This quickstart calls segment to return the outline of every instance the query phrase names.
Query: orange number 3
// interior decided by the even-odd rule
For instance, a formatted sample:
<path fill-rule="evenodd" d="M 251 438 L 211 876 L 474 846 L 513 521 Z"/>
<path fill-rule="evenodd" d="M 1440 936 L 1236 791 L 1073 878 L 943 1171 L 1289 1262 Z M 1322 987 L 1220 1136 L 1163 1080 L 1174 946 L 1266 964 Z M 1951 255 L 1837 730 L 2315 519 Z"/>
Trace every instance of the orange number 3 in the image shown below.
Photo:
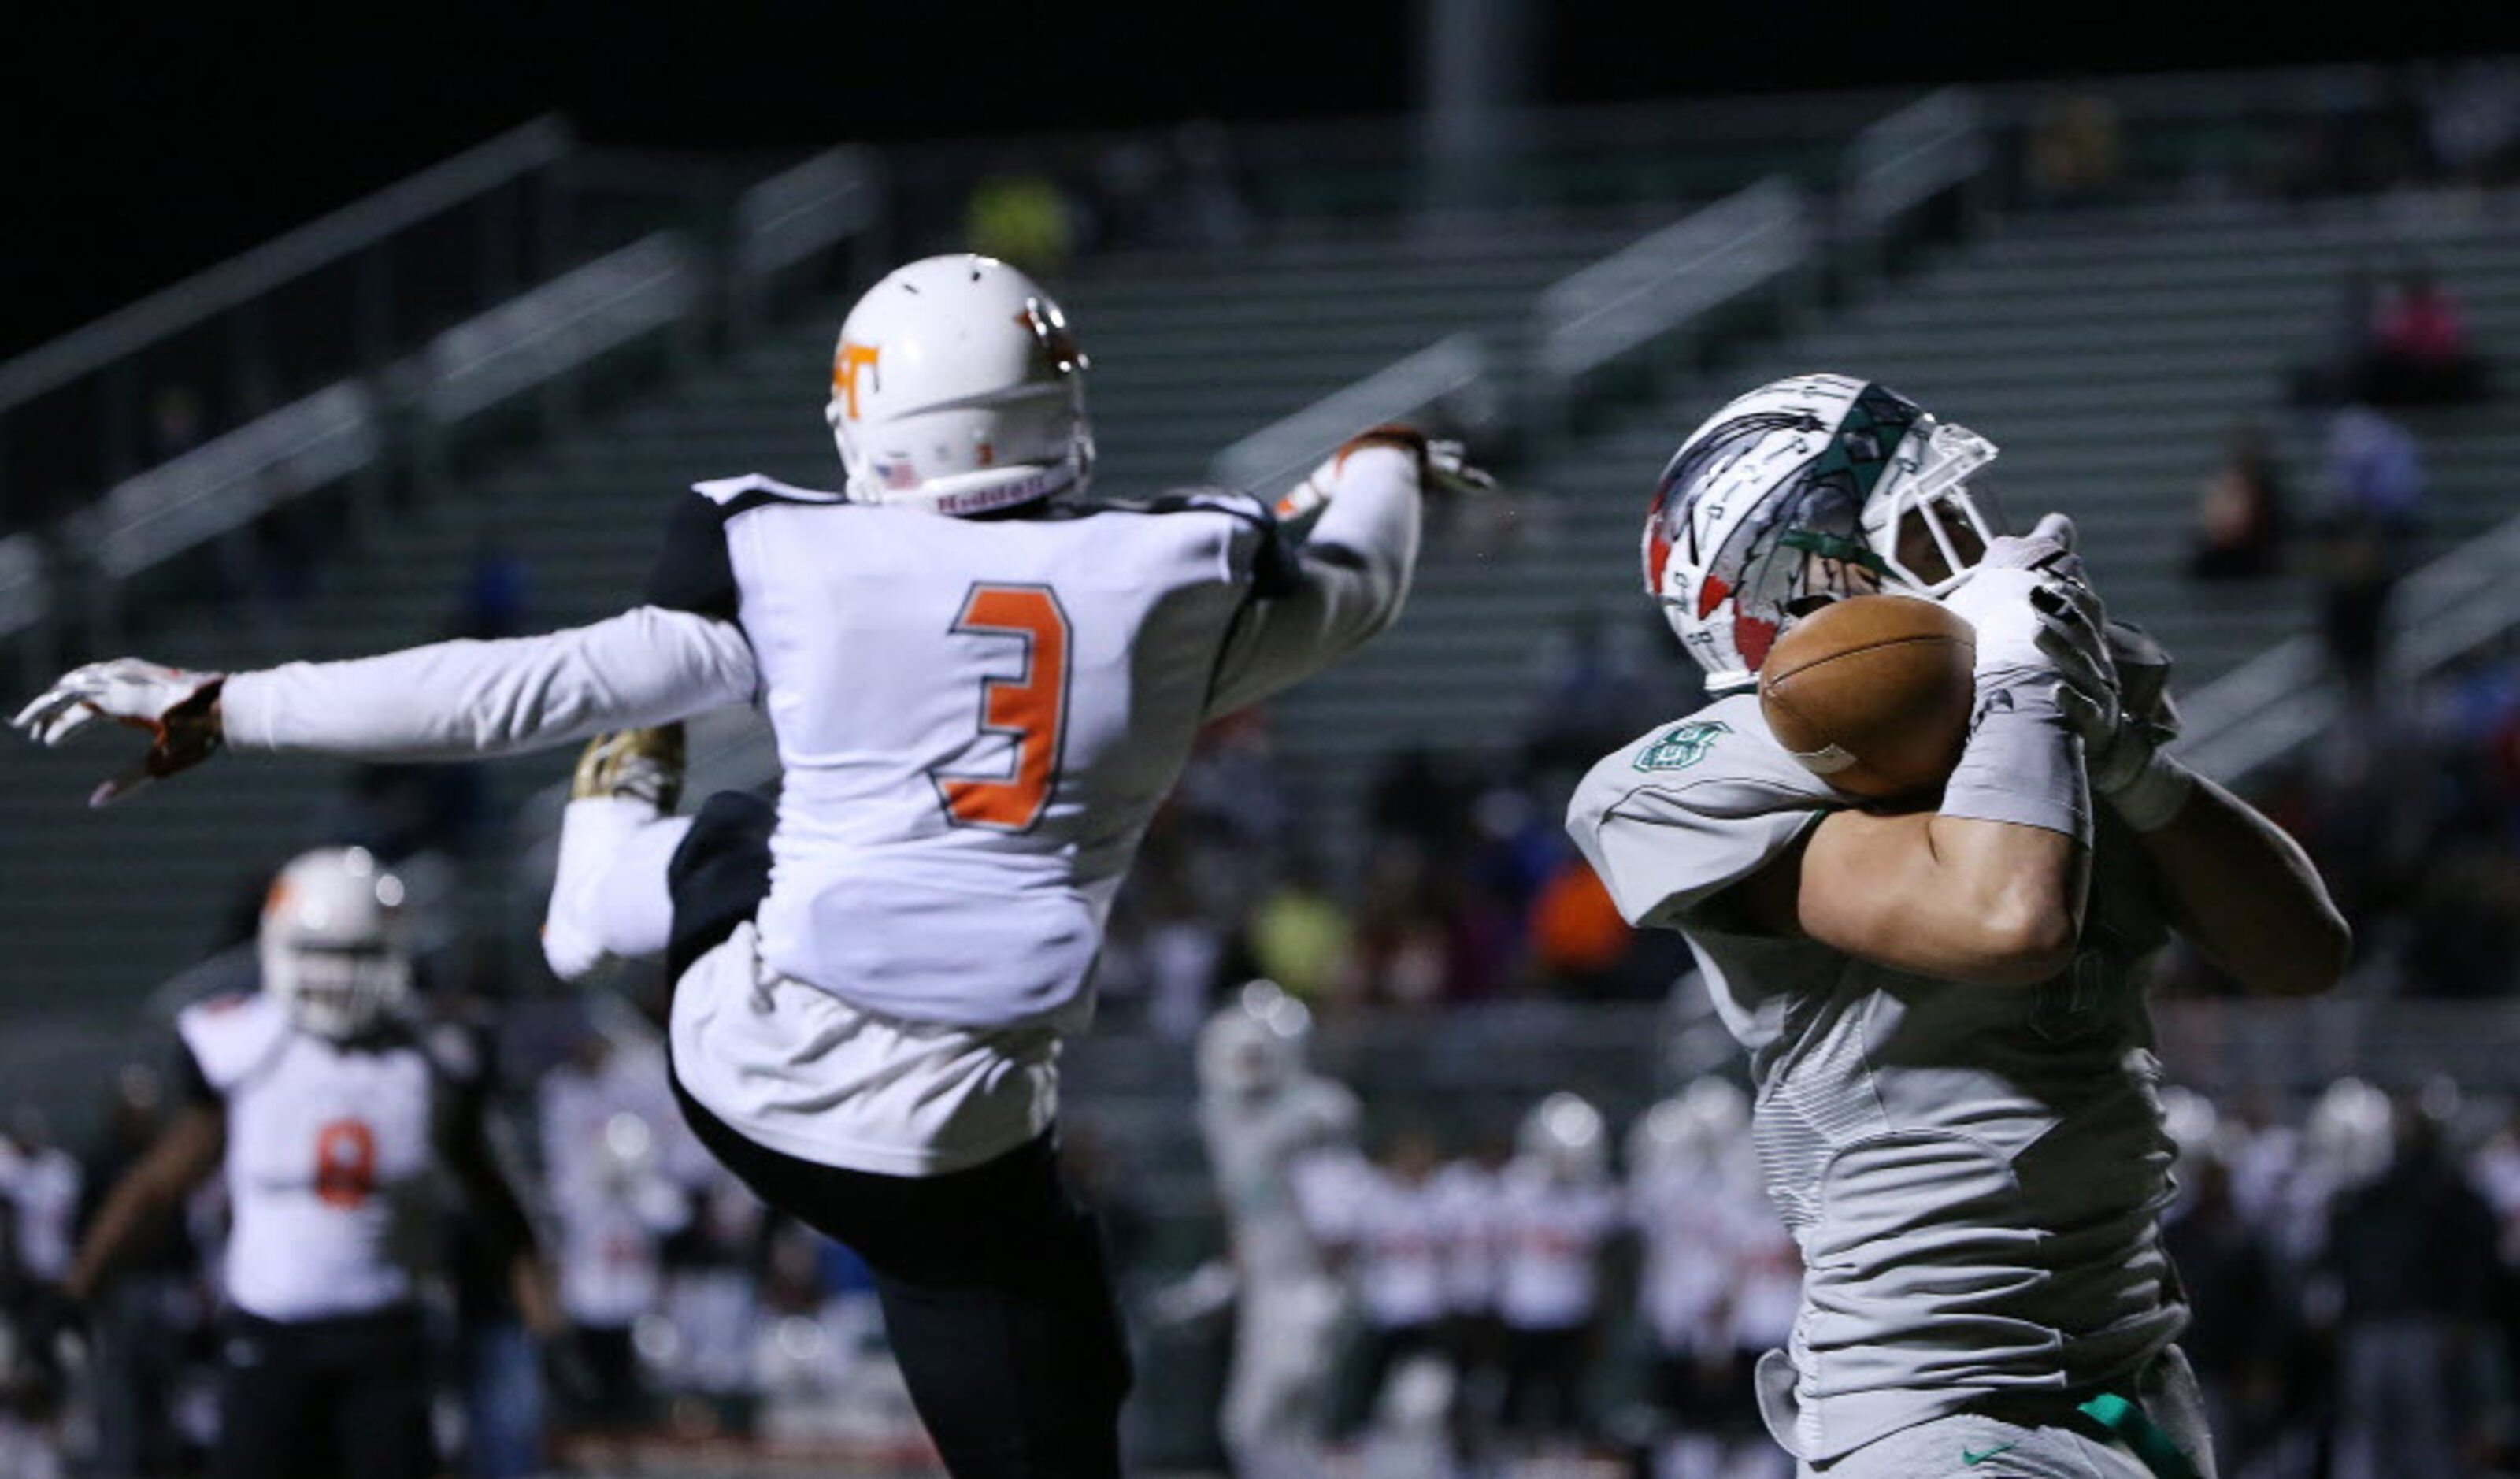
<path fill-rule="evenodd" d="M 357 1207 L 373 1193 L 376 1184 L 377 1148 L 372 1128 L 358 1119 L 340 1119 L 323 1125 L 317 1135 L 315 1188 L 317 1198 L 327 1205 L 341 1208 Z"/>
<path fill-rule="evenodd" d="M 930 773 L 954 824 L 1021 831 L 1033 827 L 1046 809 L 1058 766 L 1067 706 L 1069 623 L 1054 593 L 1045 586 L 976 585 L 970 592 L 953 629 L 955 633 L 1019 637 L 1026 644 L 1023 667 L 1015 674 L 991 676 L 982 684 L 980 727 L 983 733 L 1010 737 L 1017 751 L 1012 778 L 972 776 L 939 771 Z"/>

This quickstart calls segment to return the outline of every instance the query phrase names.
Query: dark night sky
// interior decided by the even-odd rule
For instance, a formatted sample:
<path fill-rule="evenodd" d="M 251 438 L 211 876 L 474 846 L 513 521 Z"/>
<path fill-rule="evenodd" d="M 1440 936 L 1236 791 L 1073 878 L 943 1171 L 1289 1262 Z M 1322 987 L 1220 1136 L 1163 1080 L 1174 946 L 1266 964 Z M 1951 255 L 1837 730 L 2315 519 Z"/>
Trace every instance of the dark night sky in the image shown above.
<path fill-rule="evenodd" d="M 286 17 L 222 6 L 173 16 L 123 6 L 23 6 L 0 38 L 0 104 L 9 118 L 12 291 L 0 299 L 0 355 L 29 346 L 545 111 L 562 111 L 591 142 L 670 148 L 736 149 L 1159 122 L 1199 114 L 1235 119 L 1395 113 L 1414 93 L 1411 4 L 1384 0 L 1032 5 L 632 5 L 513 0 L 503 6 L 360 7 Z M 2520 47 L 2520 8 L 2470 3 L 2417 24 L 2386 5 L 2324 26 L 2300 20 L 2279 33 L 2203 33 L 2133 23 L 2127 8 L 1925 5 L 1539 4 L 1547 32 L 1539 49 L 1542 100 L 1579 102 L 2187 67 L 2408 58 Z"/>

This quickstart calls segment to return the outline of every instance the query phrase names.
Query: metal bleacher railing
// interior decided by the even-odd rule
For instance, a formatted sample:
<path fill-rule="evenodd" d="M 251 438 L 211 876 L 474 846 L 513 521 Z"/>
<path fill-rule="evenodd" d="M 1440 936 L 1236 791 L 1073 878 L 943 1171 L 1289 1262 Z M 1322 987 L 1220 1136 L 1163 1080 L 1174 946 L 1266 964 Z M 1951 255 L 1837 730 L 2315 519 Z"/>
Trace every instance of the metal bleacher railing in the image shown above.
<path fill-rule="evenodd" d="M 863 258 L 886 221 L 878 170 L 863 150 L 835 149 L 757 183 L 736 198 L 724 259 L 711 259 L 694 221 L 609 242 L 648 220 L 689 216 L 688 190 L 669 184 L 632 210 L 608 201 L 608 231 L 571 231 L 564 223 L 586 194 L 561 178 L 582 153 L 557 119 L 533 122 L 0 368 L 0 509 L 15 522 L 50 522 L 60 535 L 58 557 L 34 528 L 0 539 L 0 640 L 16 639 L 25 678 L 53 667 L 66 619 L 78 619 L 96 642 L 118 636 L 131 582 L 292 499 L 346 487 L 354 525 L 375 520 L 382 487 L 399 472 L 424 499 L 444 479 L 450 448 L 484 414 L 532 395 L 547 430 L 566 420 L 579 372 L 633 341 L 663 339 L 671 355 L 687 353 L 722 303 L 734 337 L 787 278 L 853 242 Z M 216 389 L 214 433 L 153 460 L 138 419 L 143 389 L 161 378 L 190 396 Z M 407 285 L 391 265 L 398 248 L 416 254 L 454 220 L 472 238 L 473 278 L 450 290 L 442 270 Z M 69 511 L 7 503 L 6 494 L 38 478 L 101 492 Z M 28 443 L 22 429 L 64 410 L 88 440 Z M 284 337 L 279 323 L 309 310 L 342 310 L 315 332 Z"/>
<path fill-rule="evenodd" d="M 1712 315 L 1749 297 L 1802 284 L 1836 250 L 1877 265 L 1884 242 L 1917 207 L 1946 193 L 1961 192 L 1983 202 L 1978 185 L 1994 156 L 1980 105 L 1970 93 L 1948 88 L 1899 108 L 1860 131 L 1843 150 L 1836 202 L 1823 202 L 1800 181 L 1778 174 L 1756 181 L 1547 288 L 1531 305 L 1527 384 L 1501 384 L 1508 359 L 1473 334 L 1452 336 L 1247 436 L 1218 454 L 1209 467 L 1213 479 L 1274 497 L 1357 428 L 1380 421 L 1445 411 L 1457 403 L 1510 404 L 1516 394 L 1535 432 L 1562 436 L 1598 371 L 1633 354 L 1684 352 Z"/>

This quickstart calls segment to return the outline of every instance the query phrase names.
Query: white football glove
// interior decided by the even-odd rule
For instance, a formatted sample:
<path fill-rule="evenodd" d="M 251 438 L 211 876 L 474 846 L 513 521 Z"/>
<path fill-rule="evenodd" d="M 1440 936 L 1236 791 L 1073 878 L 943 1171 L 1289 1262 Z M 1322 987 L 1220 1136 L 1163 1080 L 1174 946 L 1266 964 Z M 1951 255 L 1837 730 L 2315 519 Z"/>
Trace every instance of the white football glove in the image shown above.
<path fill-rule="evenodd" d="M 220 748 L 223 740 L 215 706 L 225 674 L 183 670 L 128 656 L 88 664 L 66 674 L 10 721 L 38 744 L 57 746 L 102 718 L 150 734 L 152 744 L 137 763 L 101 784 L 89 797 L 90 806 L 102 806 L 131 795 L 153 782 L 202 763 Z"/>
<path fill-rule="evenodd" d="M 2115 721 L 2118 681 L 2102 632 L 2106 616 L 2096 595 L 2082 578 L 2082 563 L 2072 549 L 2073 527 L 2065 515 L 2050 514 L 2028 536 L 2003 536 L 1993 540 L 1968 580 L 1945 598 L 1944 604 L 1975 628 L 1975 672 L 1983 698 L 1995 690 L 2054 685 L 2075 695 Z"/>
<path fill-rule="evenodd" d="M 1391 446 L 1415 455 L 1418 465 L 1421 493 L 1430 496 L 1463 496 L 1492 492 L 1497 483 L 1490 473 L 1468 463 L 1464 444 L 1452 440 L 1430 440 L 1416 429 L 1395 424 L 1375 426 L 1348 440 L 1278 502 L 1275 509 L 1280 528 L 1300 539 L 1308 534 L 1336 493 L 1343 466 L 1350 453 L 1370 446 Z"/>
<path fill-rule="evenodd" d="M 2167 688 L 2171 659 L 2164 647 L 2142 630 L 2126 623 L 2109 622 L 2104 635 L 2121 684 L 2117 704 L 2105 707 L 2086 702 L 2079 695 L 2065 695 L 2066 718 L 2084 737 L 2087 771 L 2092 789 L 2107 800 L 2137 830 L 2149 831 L 2166 824 L 2182 810 L 2193 788 L 2193 774 L 2161 750 L 2180 733 L 2180 719 Z"/>

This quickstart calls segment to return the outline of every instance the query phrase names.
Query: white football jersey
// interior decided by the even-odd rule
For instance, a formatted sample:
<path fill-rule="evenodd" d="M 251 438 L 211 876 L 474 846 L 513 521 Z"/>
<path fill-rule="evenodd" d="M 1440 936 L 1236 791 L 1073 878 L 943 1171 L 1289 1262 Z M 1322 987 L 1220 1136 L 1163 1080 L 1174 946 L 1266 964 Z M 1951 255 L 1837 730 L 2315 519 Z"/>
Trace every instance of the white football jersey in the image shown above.
<path fill-rule="evenodd" d="M 1370 1322 L 1379 1328 L 1403 1328 L 1432 1323 L 1448 1314 L 1445 1281 L 1445 1236 L 1433 1181 L 1412 1184 L 1374 1166 L 1354 1188 L 1346 1225 L 1352 1238 L 1352 1261 L 1358 1296 Z"/>
<path fill-rule="evenodd" d="M 1265 509 L 1240 494 L 1193 494 L 1143 510 L 1101 506 L 1062 515 L 978 521 L 861 505 L 749 476 L 701 485 L 651 594 L 654 605 L 736 620 L 752 648 L 784 775 L 770 891 L 759 913 L 763 960 L 778 971 L 889 1017 L 985 1028 L 1044 1019 L 1079 1001 L 1115 893 L 1146 827 L 1181 771 L 1216 690 L 1230 628 L 1250 600 L 1294 577 Z"/>
<path fill-rule="evenodd" d="M 1565 1182 L 1552 1179 L 1534 1164 L 1510 1163 L 1500 1179 L 1497 1208 L 1501 1254 L 1497 1311 L 1510 1328 L 1529 1330 L 1564 1329 L 1589 1322 L 1598 1305 L 1599 1265 L 1604 1244 L 1624 1221 L 1620 1191 L 1609 1182 Z"/>
<path fill-rule="evenodd" d="M 1306 1074 L 1264 1096 L 1204 1095 L 1197 1111 L 1202 1138 L 1228 1226 L 1238 1270 L 1247 1286 L 1321 1277 L 1326 1272 L 1314 1230 L 1305 1217 L 1302 1187 L 1306 1160 L 1341 1152 L 1353 1144 L 1359 1110 L 1354 1097 L 1342 1084 Z"/>
<path fill-rule="evenodd" d="M 1790 1342 L 1800 1400 L 1798 1453 L 1825 1462 L 1875 1438 L 2001 1393 L 2085 1386 L 2138 1370 L 2176 1338 L 2186 1313 L 2159 1242 L 2157 1217 L 2169 1198 L 2172 1146 L 2162 1128 L 2152 1032 L 2135 967 L 2167 935 L 2132 835 L 2102 817 L 2081 949 L 2070 969 L 2036 987 L 1991 987 L 1927 978 L 1850 957 L 1813 939 L 1743 934 L 1709 903 L 1788 848 L 1827 812 L 1852 803 L 1795 761 L 1764 724 L 1756 695 L 1738 695 L 1651 732 L 1600 761 L 1577 788 L 1567 826 L 1631 923 L 1678 929 L 1688 941 L 1724 1021 L 1748 1051 L 1757 1090 L 1754 1134 L 1766 1186 L 1804 1253 L 1804 1299 Z"/>
<path fill-rule="evenodd" d="M 67 1152 L 48 1146 L 28 1154 L 7 1141 L 0 1141 L 0 1197 L 15 1209 L 18 1250 L 26 1271 L 39 1279 L 58 1280 L 68 1270 L 73 1249 L 72 1233 L 83 1179 L 78 1165 Z"/>
<path fill-rule="evenodd" d="M 347 1047 L 296 1030 L 277 1001 L 259 993 L 217 998 L 186 1008 L 177 1019 L 178 1034 L 204 1085 L 226 1107 L 225 1176 L 233 1217 L 223 1260 L 228 1298 L 237 1308 L 267 1321 L 294 1322 L 374 1312 L 413 1300 L 419 1275 L 434 1253 L 432 1112 L 440 1073 L 422 1048 L 402 1038 Z"/>
<path fill-rule="evenodd" d="M 1501 1175 L 1467 1159 L 1448 1162 L 1431 1179 L 1444 1241 L 1444 1279 L 1449 1306 L 1455 1314 L 1478 1316 L 1492 1314 L 1496 1306 L 1502 1251 L 1501 1207 Z"/>

